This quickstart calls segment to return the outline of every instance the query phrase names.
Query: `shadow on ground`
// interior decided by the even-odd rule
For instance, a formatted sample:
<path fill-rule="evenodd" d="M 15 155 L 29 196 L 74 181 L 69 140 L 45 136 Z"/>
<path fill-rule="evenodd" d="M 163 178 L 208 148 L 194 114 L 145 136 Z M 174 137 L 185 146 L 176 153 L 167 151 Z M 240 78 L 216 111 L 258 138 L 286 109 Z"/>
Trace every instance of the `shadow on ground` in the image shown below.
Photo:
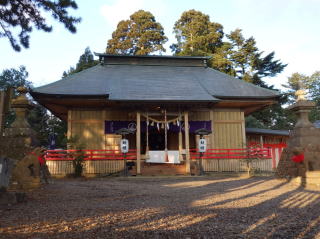
<path fill-rule="evenodd" d="M 0 223 L 0 238 L 175 238 L 302 238 L 320 238 L 320 190 L 310 190 L 291 184 L 286 181 L 267 177 L 261 178 L 192 177 L 188 178 L 180 177 L 171 178 L 119 178 L 80 180 L 71 179 L 67 180 L 57 180 L 48 187 L 29 193 L 29 202 L 1 210 Z"/>

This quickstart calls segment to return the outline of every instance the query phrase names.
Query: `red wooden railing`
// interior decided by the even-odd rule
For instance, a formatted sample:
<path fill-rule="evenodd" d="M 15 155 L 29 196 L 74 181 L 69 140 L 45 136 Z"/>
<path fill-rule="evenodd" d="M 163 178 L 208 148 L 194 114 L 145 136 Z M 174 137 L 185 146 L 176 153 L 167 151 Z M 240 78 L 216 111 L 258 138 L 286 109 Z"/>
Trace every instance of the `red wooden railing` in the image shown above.
<path fill-rule="evenodd" d="M 272 168 L 275 169 L 276 169 L 278 163 L 281 157 L 281 155 L 283 151 L 283 149 L 287 147 L 287 144 L 284 142 L 280 142 L 282 143 L 263 143 L 263 147 L 268 148 L 271 150 L 272 162 Z M 248 143 L 250 147 L 258 147 L 258 145 L 262 145 L 258 142 L 252 141 Z"/>
<path fill-rule="evenodd" d="M 263 148 L 286 148 L 287 146 L 288 145 L 284 142 L 280 143 L 263 143 Z M 259 142 L 252 141 L 248 143 L 249 147 L 258 147 L 260 146 L 261 148 L 261 143 Z"/>
<path fill-rule="evenodd" d="M 251 158 L 266 159 L 270 159 L 271 157 L 271 150 L 267 148 L 245 148 L 241 149 L 207 149 L 207 151 L 206 152 L 202 154 L 202 158 L 205 159 L 246 159 Z M 200 158 L 200 154 L 197 149 L 190 149 L 190 155 L 191 159 L 198 159 Z"/>
<path fill-rule="evenodd" d="M 83 155 L 85 161 L 86 160 L 122 160 L 125 158 L 128 160 L 136 160 L 136 151 L 135 149 L 129 150 L 129 152 L 124 156 L 125 155 L 120 152 L 120 150 L 89 150 L 85 149 L 87 150 L 47 150 L 46 152 L 45 159 L 50 161 L 58 160 L 62 161 L 73 160 L 78 156 Z"/>
<path fill-rule="evenodd" d="M 118 150 L 47 150 L 46 152 L 45 159 L 50 161 L 58 160 L 62 161 L 73 160 L 79 155 L 83 155 L 84 160 L 124 160 L 125 158 L 128 160 L 136 160 L 136 149 L 131 149 L 125 156 Z M 271 149 L 267 148 L 245 148 L 243 149 L 208 149 L 207 152 L 203 153 L 202 156 L 203 159 L 244 159 L 248 158 L 271 159 Z M 190 153 L 191 159 L 200 159 L 200 154 L 197 149 L 190 149 Z"/>

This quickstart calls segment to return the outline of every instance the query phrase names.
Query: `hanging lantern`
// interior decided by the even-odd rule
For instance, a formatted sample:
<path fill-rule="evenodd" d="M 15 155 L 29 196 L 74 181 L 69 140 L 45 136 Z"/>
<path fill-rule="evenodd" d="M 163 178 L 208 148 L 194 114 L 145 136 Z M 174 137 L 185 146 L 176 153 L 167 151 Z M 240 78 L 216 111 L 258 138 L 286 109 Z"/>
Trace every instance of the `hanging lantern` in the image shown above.
<path fill-rule="evenodd" d="M 159 123 L 157 123 L 157 129 L 160 130 L 159 125 Z"/>

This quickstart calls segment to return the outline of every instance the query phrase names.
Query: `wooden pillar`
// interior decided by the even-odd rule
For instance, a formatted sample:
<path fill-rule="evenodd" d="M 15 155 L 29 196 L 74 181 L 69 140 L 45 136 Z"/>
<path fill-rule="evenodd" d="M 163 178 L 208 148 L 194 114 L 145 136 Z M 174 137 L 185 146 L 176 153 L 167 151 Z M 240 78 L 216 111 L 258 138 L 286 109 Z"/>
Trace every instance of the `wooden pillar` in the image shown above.
<path fill-rule="evenodd" d="M 260 147 L 264 148 L 262 147 L 264 147 L 264 142 L 262 134 L 260 137 Z"/>
<path fill-rule="evenodd" d="M 103 110 L 102 113 L 102 128 L 103 142 L 101 146 L 102 146 L 101 149 L 106 150 L 106 138 L 105 125 L 106 117 L 107 113 L 106 110 Z"/>
<path fill-rule="evenodd" d="M 213 149 L 215 148 L 214 139 L 214 132 L 215 134 L 214 125 L 214 114 L 213 110 L 210 110 L 210 114 L 211 128 L 212 133 L 210 135 L 210 148 Z"/>
<path fill-rule="evenodd" d="M 190 160 L 189 143 L 189 127 L 188 116 L 188 112 L 186 112 L 188 111 L 184 112 L 184 120 L 185 136 L 185 143 L 186 159 L 186 174 L 190 174 Z"/>
<path fill-rule="evenodd" d="M 67 126 L 68 128 L 67 133 L 67 137 L 69 140 L 72 136 L 72 110 L 68 110 L 68 115 Z"/>
<path fill-rule="evenodd" d="M 178 137 L 179 142 L 178 140 L 179 144 L 179 160 L 180 162 L 183 161 L 182 150 L 182 146 L 183 148 L 182 143 L 182 133 L 183 132 L 179 131 L 178 135 L 179 139 Z"/>
<path fill-rule="evenodd" d="M 140 125 L 141 117 L 140 112 L 137 112 L 136 117 L 136 125 L 137 123 L 136 132 L 136 143 L 137 165 L 137 175 L 141 174 L 141 123 Z"/>
<path fill-rule="evenodd" d="M 243 143 L 242 148 L 246 148 L 247 147 L 246 140 L 246 136 L 245 123 L 244 112 L 241 112 L 242 128 L 242 139 L 243 137 L 242 142 L 243 140 L 242 145 Z"/>

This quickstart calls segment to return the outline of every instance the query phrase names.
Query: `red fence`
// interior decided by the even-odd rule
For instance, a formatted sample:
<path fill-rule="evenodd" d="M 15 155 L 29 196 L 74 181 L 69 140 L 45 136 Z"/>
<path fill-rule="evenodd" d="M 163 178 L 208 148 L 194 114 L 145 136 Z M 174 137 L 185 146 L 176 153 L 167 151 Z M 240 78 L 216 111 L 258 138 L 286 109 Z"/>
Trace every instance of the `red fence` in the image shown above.
<path fill-rule="evenodd" d="M 119 150 L 47 150 L 46 153 L 45 159 L 53 161 L 55 160 L 59 160 L 63 161 L 72 160 L 81 155 L 84 157 L 84 160 L 123 160 L 124 156 Z M 268 159 L 272 158 L 271 149 L 267 148 L 246 148 L 242 149 L 208 149 L 207 152 L 203 153 L 202 156 L 203 159 L 242 159 L 251 158 Z M 136 160 L 136 150 L 132 148 L 125 156 L 125 158 L 128 160 Z M 191 159 L 199 159 L 200 153 L 195 149 L 190 149 L 190 153 Z"/>
<path fill-rule="evenodd" d="M 133 150 L 129 150 L 129 152 L 125 155 L 118 150 L 47 150 L 46 153 L 45 159 L 51 161 L 57 160 L 64 161 L 73 160 L 77 157 L 79 156 L 83 156 L 85 161 L 86 160 L 123 160 L 125 156 L 126 160 L 136 160 L 136 151 L 134 148 Z"/>
<path fill-rule="evenodd" d="M 272 163 L 272 168 L 275 169 L 276 169 L 278 164 L 281 157 L 281 155 L 283 151 L 283 149 L 287 147 L 287 144 L 284 142 L 280 143 L 265 143 L 264 142 L 263 147 L 267 148 L 271 151 Z M 254 142 L 249 142 L 249 146 L 252 147 L 257 147 L 258 145 L 262 145 L 258 142 L 256 142 L 252 141 Z"/>
<path fill-rule="evenodd" d="M 207 151 L 206 152 L 202 154 L 202 158 L 205 159 L 246 159 L 253 158 L 266 159 L 270 159 L 271 157 L 271 150 L 267 148 L 245 148 L 241 149 L 207 149 Z M 200 158 L 200 153 L 196 150 L 198 149 L 190 149 L 190 153 L 191 159 L 196 159 Z"/>

